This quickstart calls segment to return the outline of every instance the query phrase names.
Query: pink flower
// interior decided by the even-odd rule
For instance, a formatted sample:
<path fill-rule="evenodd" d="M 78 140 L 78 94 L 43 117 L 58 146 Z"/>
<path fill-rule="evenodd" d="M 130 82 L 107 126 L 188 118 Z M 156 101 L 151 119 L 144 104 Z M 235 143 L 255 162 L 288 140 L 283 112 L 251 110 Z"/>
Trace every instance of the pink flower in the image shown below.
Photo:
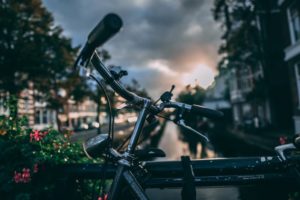
<path fill-rule="evenodd" d="M 15 171 L 14 174 L 14 178 L 13 178 L 16 184 L 17 183 L 27 183 L 31 181 L 31 178 L 30 169 L 26 168 L 23 168 L 22 173 L 18 172 Z"/>
<path fill-rule="evenodd" d="M 22 174 L 23 182 L 26 183 L 30 182 L 31 178 L 30 171 L 31 170 L 27 168 L 23 168 L 22 172 L 24 172 Z"/>
<path fill-rule="evenodd" d="M 98 197 L 98 200 L 107 200 L 108 195 L 106 194 L 105 193 L 104 198 L 100 197 Z"/>
<path fill-rule="evenodd" d="M 38 169 L 38 164 L 34 164 L 33 168 L 33 172 L 36 173 L 37 173 L 39 168 Z"/>
<path fill-rule="evenodd" d="M 23 181 L 22 176 L 22 174 L 21 173 L 17 173 L 15 170 L 14 175 L 14 179 L 15 183 L 18 183 Z"/>
<path fill-rule="evenodd" d="M 45 131 L 42 133 L 44 137 L 50 132 L 47 131 Z"/>
<path fill-rule="evenodd" d="M 34 139 L 34 141 L 41 141 L 43 137 L 47 134 L 49 133 L 47 131 L 45 135 L 45 132 L 43 133 L 37 130 L 34 130 L 30 135 L 30 139 L 31 143 Z"/>
<path fill-rule="evenodd" d="M 279 136 L 279 141 L 280 145 L 286 144 L 287 142 L 287 137 L 283 136 L 281 136 L 280 138 Z"/>

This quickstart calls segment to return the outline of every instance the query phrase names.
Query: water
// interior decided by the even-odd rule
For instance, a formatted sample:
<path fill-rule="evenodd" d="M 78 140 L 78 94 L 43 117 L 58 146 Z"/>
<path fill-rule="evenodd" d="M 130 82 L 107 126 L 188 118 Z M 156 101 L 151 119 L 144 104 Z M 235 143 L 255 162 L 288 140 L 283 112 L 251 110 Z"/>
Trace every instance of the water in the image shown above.
<path fill-rule="evenodd" d="M 223 199 L 230 200 L 264 200 L 268 199 L 277 200 L 288 200 L 295 199 L 288 196 L 294 194 L 294 189 L 292 189 L 291 185 L 285 185 L 278 183 L 272 183 L 274 184 L 262 185 L 258 185 L 238 187 L 223 187 L 197 188 L 197 199 L 206 200 L 219 200 Z M 261 156 L 272 155 L 275 153 L 264 151 L 257 147 L 246 142 L 246 139 L 239 139 L 230 134 L 227 133 L 225 127 L 214 130 L 219 132 L 209 131 L 209 136 L 213 144 L 207 145 L 206 154 L 208 158 L 222 157 Z M 159 143 L 158 147 L 164 150 L 167 156 L 164 160 L 180 160 L 180 155 L 190 155 L 188 144 L 179 140 L 180 133 L 176 125 L 170 122 L 166 126 L 165 131 Z M 152 199 L 158 200 L 173 199 L 181 199 L 181 189 L 167 189 L 163 190 L 157 189 L 146 190 L 151 200 Z M 197 154 L 195 158 L 199 159 L 202 151 L 201 145 L 199 142 L 197 150 Z"/>
<path fill-rule="evenodd" d="M 183 142 L 179 139 L 179 131 L 177 127 L 174 123 L 168 122 L 166 126 L 165 131 L 159 143 L 158 147 L 165 151 L 166 155 L 166 158 L 161 158 L 158 160 L 180 160 L 180 155 L 191 155 L 187 143 Z M 238 188 L 234 187 L 216 187 L 214 188 L 197 188 L 197 199 L 206 200 L 239 200 L 239 192 Z M 181 200 L 181 189 L 147 189 L 147 193 L 150 199 L 161 200 L 171 199 L 174 200 Z M 206 152 L 209 158 L 217 157 L 220 154 L 216 154 L 212 149 L 206 149 Z M 199 159 L 201 154 L 202 149 L 200 143 L 198 146 L 198 152 L 196 156 Z"/>

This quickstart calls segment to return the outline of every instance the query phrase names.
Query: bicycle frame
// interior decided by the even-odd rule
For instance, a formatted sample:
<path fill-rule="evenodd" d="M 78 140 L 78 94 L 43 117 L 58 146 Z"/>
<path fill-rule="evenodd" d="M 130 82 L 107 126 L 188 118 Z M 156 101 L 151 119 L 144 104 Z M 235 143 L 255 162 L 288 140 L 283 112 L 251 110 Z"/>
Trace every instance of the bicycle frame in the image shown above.
<path fill-rule="evenodd" d="M 142 188 L 137 180 L 130 170 L 131 167 L 133 167 L 134 150 L 135 150 L 139 137 L 142 131 L 143 126 L 147 116 L 149 114 L 147 110 L 148 110 L 150 105 L 150 101 L 145 99 L 144 104 L 142 110 L 141 110 L 137 120 L 131 137 L 127 148 L 124 154 L 122 159 L 118 161 L 118 166 L 115 177 L 112 184 L 108 197 L 108 200 L 113 200 L 117 199 L 119 194 L 120 194 L 120 189 L 122 180 L 126 180 L 125 181 L 135 195 L 137 197 L 142 200 L 147 199 L 148 199 Z"/>
<path fill-rule="evenodd" d="M 190 161 L 196 174 L 195 181 L 195 186 L 235 185 L 270 183 L 276 181 L 290 182 L 292 180 L 288 173 L 284 171 L 284 168 L 277 166 L 282 165 L 282 163 L 279 157 L 260 157 L 258 158 L 238 159 L 220 160 Z M 118 166 L 114 175 L 113 182 L 108 195 L 109 200 L 117 200 L 122 186 L 127 185 L 135 196 L 139 199 L 149 199 L 131 171 L 136 165 L 133 161 L 134 157 L 134 152 L 146 118 L 149 113 L 151 104 L 150 100 L 143 99 L 142 104 L 142 108 L 140 112 L 127 148 L 121 159 L 118 162 Z M 182 187 L 183 183 L 182 173 L 182 167 L 178 166 L 182 162 L 175 161 L 173 162 L 148 162 L 144 167 L 152 173 L 152 178 L 145 182 L 143 186 L 147 188 L 168 187 Z M 107 75 L 107 72 L 96 54 L 92 58 L 92 63 L 95 68 L 101 75 L 109 80 L 110 79 Z M 209 163 L 211 168 L 206 168 L 207 171 L 201 168 L 202 165 L 207 167 Z M 174 177 L 170 176 L 170 166 L 173 166 L 172 170 Z M 114 89 L 120 90 L 120 86 L 116 84 Z M 168 166 L 163 171 L 162 166 Z M 273 171 L 276 167 L 282 171 L 278 170 Z M 197 174 L 202 173 L 201 177 Z"/>
<path fill-rule="evenodd" d="M 140 166 L 141 162 L 136 162 L 135 157 L 135 149 L 146 119 L 149 114 L 157 114 L 165 108 L 170 107 L 178 109 L 179 113 L 177 124 L 199 135 L 202 135 L 190 127 L 186 126 L 181 116 L 185 112 L 194 113 L 209 118 L 224 116 L 219 111 L 213 110 L 196 105 L 190 105 L 178 102 L 170 102 L 171 98 L 165 101 L 161 99 L 162 102 L 159 107 L 152 103 L 149 99 L 141 97 L 125 89 L 103 64 L 95 51 L 96 48 L 100 46 L 121 29 L 122 25 L 122 21 L 116 14 L 108 14 L 93 30 L 89 35 L 87 42 L 74 64 L 76 67 L 80 62 L 82 66 L 86 66 L 90 60 L 94 67 L 107 83 L 121 96 L 134 105 L 138 105 L 142 107 L 137 120 L 127 148 L 122 155 L 111 154 L 117 161 L 117 166 L 114 166 L 114 174 L 109 178 L 113 178 L 113 182 L 108 195 L 108 200 L 117 200 L 124 184 L 129 188 L 137 199 L 147 200 L 148 198 L 139 182 L 132 171 L 137 167 L 141 169 L 145 168 L 152 173 L 152 177 L 144 182 L 142 186 L 149 187 L 156 187 L 160 186 L 169 187 L 181 187 L 184 181 L 182 174 L 183 169 L 178 167 L 179 162 L 172 163 L 160 162 L 146 162 L 145 166 Z M 199 168 L 197 161 L 189 161 L 188 165 L 191 169 L 188 175 L 193 178 L 195 185 L 200 186 L 236 184 L 251 184 L 265 181 L 284 180 L 290 182 L 291 178 L 288 174 L 283 161 L 276 157 L 275 168 L 270 159 L 265 157 L 255 158 L 255 164 L 252 159 L 250 166 L 249 163 L 245 166 L 240 167 L 236 161 L 240 162 L 242 159 L 234 160 L 214 160 L 200 161 L 201 165 L 206 162 L 210 163 L 210 168 L 213 163 L 217 165 L 218 169 L 215 168 L 216 171 L 206 171 L 205 176 L 197 170 Z M 260 171 L 262 169 L 267 170 L 276 169 L 272 172 Z M 194 177 L 192 169 L 196 171 L 196 178 Z M 174 167 L 170 173 L 170 166 Z M 166 170 L 162 168 L 168 166 Z M 226 165 L 231 162 L 230 166 Z M 278 167 L 278 162 L 281 165 Z M 169 173 L 165 173 L 167 170 Z"/>

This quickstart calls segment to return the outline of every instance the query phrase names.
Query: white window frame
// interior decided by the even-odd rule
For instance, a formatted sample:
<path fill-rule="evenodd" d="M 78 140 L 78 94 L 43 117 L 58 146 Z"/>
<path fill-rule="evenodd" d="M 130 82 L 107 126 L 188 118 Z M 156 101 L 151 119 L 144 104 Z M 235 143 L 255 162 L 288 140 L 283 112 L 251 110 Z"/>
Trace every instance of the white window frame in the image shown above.
<path fill-rule="evenodd" d="M 295 32 L 292 20 L 291 12 L 291 8 L 294 4 L 295 6 L 296 1 L 293 1 L 291 5 L 287 8 L 287 14 L 289 29 L 291 41 L 291 45 L 295 44 L 296 43 L 300 40 L 300 37 L 296 39 Z M 300 11 L 298 14 L 299 20 L 299 24 L 300 22 Z M 300 24 L 299 25 L 300 27 Z"/>
<path fill-rule="evenodd" d="M 298 97 L 297 95 L 298 99 L 298 109 L 300 109 L 300 74 L 299 70 L 300 66 L 300 62 L 299 62 L 294 65 L 295 75 L 296 81 L 297 91 Z"/>

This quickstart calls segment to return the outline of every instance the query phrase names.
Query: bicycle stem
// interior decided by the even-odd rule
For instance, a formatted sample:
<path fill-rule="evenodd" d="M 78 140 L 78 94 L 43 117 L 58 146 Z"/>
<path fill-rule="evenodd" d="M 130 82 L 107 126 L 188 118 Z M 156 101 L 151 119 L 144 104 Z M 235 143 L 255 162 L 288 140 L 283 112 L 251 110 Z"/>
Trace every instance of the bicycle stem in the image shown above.
<path fill-rule="evenodd" d="M 137 120 L 131 137 L 127 148 L 126 153 L 131 154 L 133 154 L 137 144 L 138 140 L 143 128 L 143 126 L 147 116 L 149 113 L 148 109 L 151 105 L 151 104 L 150 100 L 144 100 L 144 104 L 142 110 L 141 110 Z"/>

